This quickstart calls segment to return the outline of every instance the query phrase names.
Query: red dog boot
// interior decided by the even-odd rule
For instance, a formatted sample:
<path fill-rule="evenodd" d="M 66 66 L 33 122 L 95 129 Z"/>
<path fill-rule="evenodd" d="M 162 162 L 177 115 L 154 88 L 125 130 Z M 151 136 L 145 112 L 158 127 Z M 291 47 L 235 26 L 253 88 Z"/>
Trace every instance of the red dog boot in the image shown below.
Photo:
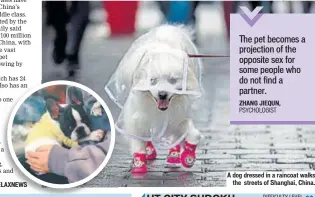
<path fill-rule="evenodd" d="M 156 150 L 151 142 L 147 142 L 146 145 L 146 159 L 149 160 L 154 160 L 157 156 L 157 154 Z"/>
<path fill-rule="evenodd" d="M 182 165 L 186 168 L 189 168 L 193 166 L 195 162 L 196 158 L 196 154 L 195 153 L 197 145 L 191 144 L 186 141 L 185 140 L 184 146 L 184 150 L 181 155 L 181 161 Z"/>
<path fill-rule="evenodd" d="M 146 159 L 146 154 L 144 153 L 134 153 L 134 158 L 132 170 L 132 173 L 145 173 L 147 172 Z"/>
<path fill-rule="evenodd" d="M 180 150 L 181 148 L 179 144 L 169 150 L 169 152 L 166 163 L 170 165 L 175 165 L 175 166 L 181 163 L 180 154 Z"/>

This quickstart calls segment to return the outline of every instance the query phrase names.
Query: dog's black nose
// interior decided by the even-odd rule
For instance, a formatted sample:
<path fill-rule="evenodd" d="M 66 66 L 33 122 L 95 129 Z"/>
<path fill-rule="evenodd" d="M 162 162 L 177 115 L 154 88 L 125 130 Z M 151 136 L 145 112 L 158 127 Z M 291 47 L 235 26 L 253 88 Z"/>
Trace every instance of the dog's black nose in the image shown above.
<path fill-rule="evenodd" d="M 162 91 L 158 93 L 159 99 L 164 100 L 167 98 L 167 92 Z"/>

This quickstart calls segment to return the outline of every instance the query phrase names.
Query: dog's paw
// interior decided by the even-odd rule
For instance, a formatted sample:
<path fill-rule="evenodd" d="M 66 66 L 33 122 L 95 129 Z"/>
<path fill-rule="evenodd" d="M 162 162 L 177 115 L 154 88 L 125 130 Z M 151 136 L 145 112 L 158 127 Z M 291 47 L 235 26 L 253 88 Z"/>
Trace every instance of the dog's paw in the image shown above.
<path fill-rule="evenodd" d="M 95 102 L 92 107 L 91 111 L 91 115 L 96 116 L 102 116 L 102 107 L 100 103 L 99 102 Z"/>
<path fill-rule="evenodd" d="M 180 145 L 176 145 L 176 146 L 172 148 L 169 150 L 169 154 L 168 154 L 166 162 L 167 166 L 174 167 L 179 167 L 181 163 L 180 154 L 181 150 L 179 149 L 181 149 Z"/>
<path fill-rule="evenodd" d="M 147 170 L 146 159 L 146 154 L 144 153 L 134 153 L 133 167 L 132 168 L 131 172 L 133 173 L 140 174 L 138 173 L 142 174 L 147 173 L 148 169 Z"/>
<path fill-rule="evenodd" d="M 196 158 L 196 153 L 195 153 L 197 146 L 196 144 L 192 144 L 187 141 L 185 141 L 184 146 L 184 150 L 181 155 L 181 161 L 182 165 L 186 168 L 190 168 L 195 164 Z"/>
<path fill-rule="evenodd" d="M 89 135 L 90 140 L 95 141 L 100 141 L 104 138 L 105 134 L 105 133 L 104 131 L 99 129 L 100 130 L 98 130 L 91 132 L 90 137 Z"/>
<path fill-rule="evenodd" d="M 149 160 L 153 160 L 157 157 L 157 153 L 156 150 L 151 142 L 147 142 L 146 147 L 146 159 Z"/>
<path fill-rule="evenodd" d="M 190 168 L 194 165 L 196 160 L 196 156 L 195 152 L 191 152 L 187 150 L 184 150 L 182 153 L 180 158 L 181 160 L 182 165 L 186 168 Z"/>

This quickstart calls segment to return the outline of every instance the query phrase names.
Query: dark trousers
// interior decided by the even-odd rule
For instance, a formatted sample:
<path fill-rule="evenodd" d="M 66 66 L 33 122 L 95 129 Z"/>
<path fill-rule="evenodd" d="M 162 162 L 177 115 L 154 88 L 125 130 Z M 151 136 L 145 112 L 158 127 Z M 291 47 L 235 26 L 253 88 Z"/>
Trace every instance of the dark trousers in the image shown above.
<path fill-rule="evenodd" d="M 47 19 L 48 23 L 52 25 L 56 32 L 55 47 L 56 47 L 62 50 L 67 46 L 67 50 L 68 54 L 73 55 L 78 55 L 82 39 L 87 25 L 89 20 L 89 2 L 87 1 L 47 1 L 46 4 L 47 15 Z M 68 32 L 67 29 L 67 24 L 69 23 Z M 70 3 L 70 6 L 67 4 Z"/>
<path fill-rule="evenodd" d="M 303 9 L 304 13 L 309 13 L 311 9 L 312 3 L 314 2 L 310 1 L 304 1 L 302 2 L 303 4 Z"/>

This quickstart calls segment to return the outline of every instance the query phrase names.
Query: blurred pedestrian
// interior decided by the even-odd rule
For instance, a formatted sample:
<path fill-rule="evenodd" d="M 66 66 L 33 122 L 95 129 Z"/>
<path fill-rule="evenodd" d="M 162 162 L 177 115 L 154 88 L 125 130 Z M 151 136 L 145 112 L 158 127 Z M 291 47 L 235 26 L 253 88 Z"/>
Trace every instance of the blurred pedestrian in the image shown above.
<path fill-rule="evenodd" d="M 303 3 L 303 12 L 306 13 L 310 13 L 312 5 L 313 2 L 311 1 L 305 1 L 301 2 Z"/>
<path fill-rule="evenodd" d="M 168 20 L 169 19 L 170 13 L 172 10 L 172 5 L 178 6 L 181 3 L 187 3 L 187 1 L 158 1 L 158 4 L 166 20 Z M 199 5 L 199 1 L 188 1 L 190 8 L 190 13 L 188 13 L 188 20 L 183 23 L 190 24 L 194 25 L 196 22 L 196 12 L 195 12 L 198 5 Z M 176 4 L 173 4 L 174 3 Z"/>
<path fill-rule="evenodd" d="M 294 13 L 294 8 L 293 10 L 294 5 L 293 7 L 293 2 L 290 2 L 289 0 L 288 5 L 289 9 L 288 10 L 289 13 Z"/>
<path fill-rule="evenodd" d="M 183 24 L 191 26 L 193 28 L 195 28 L 196 24 L 196 9 L 199 5 L 199 1 L 158 1 L 158 4 L 163 14 L 166 21 L 166 22 L 170 23 Z M 194 41 L 196 42 L 196 36 Z"/>
<path fill-rule="evenodd" d="M 253 11 L 256 7 L 261 6 L 262 6 L 262 2 L 260 1 L 249 1 L 249 2 L 251 6 Z"/>
<path fill-rule="evenodd" d="M 56 64 L 61 64 L 66 58 L 68 62 L 68 66 L 69 76 L 73 76 L 75 74 L 75 70 L 79 69 L 79 58 L 80 48 L 83 36 L 89 20 L 89 1 L 46 1 L 47 17 L 47 23 L 51 24 L 55 31 L 55 36 L 53 54 L 53 59 Z M 69 28 L 66 27 L 69 22 Z M 70 3 L 70 6 L 67 4 Z"/>
<path fill-rule="evenodd" d="M 239 1 L 225 1 L 223 2 L 224 16 L 226 26 L 227 34 L 226 34 L 229 41 L 230 35 L 230 14 L 233 13 L 237 13 L 239 7 L 241 2 Z M 250 1 L 248 2 L 250 5 L 252 10 L 259 6 L 263 6 L 263 13 L 271 13 L 273 12 L 272 7 L 272 2 L 260 1 Z"/>
<path fill-rule="evenodd" d="M 136 25 L 137 13 L 139 6 L 140 1 L 103 1 L 103 7 L 106 13 L 105 19 L 110 28 L 110 35 L 112 36 L 133 35 L 136 31 Z"/>

